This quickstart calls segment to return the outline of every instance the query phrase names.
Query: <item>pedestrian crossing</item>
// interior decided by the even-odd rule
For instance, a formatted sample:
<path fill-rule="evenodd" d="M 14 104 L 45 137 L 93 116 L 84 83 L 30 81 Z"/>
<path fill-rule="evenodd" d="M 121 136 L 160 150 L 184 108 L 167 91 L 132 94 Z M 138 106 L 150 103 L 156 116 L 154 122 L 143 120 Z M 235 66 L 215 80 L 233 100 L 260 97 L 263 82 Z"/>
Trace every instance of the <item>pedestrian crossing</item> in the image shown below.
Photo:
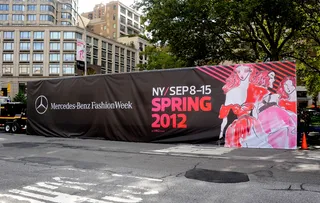
<path fill-rule="evenodd" d="M 19 188 L 11 189 L 3 193 L 0 193 L 0 203 L 47 203 L 47 202 L 52 203 L 132 203 L 149 202 L 147 199 L 152 196 L 160 194 L 159 188 L 161 188 L 162 179 L 144 177 L 129 175 L 117 174 L 113 173 L 99 177 L 88 182 L 85 177 L 53 177 L 48 181 L 39 182 Z"/>

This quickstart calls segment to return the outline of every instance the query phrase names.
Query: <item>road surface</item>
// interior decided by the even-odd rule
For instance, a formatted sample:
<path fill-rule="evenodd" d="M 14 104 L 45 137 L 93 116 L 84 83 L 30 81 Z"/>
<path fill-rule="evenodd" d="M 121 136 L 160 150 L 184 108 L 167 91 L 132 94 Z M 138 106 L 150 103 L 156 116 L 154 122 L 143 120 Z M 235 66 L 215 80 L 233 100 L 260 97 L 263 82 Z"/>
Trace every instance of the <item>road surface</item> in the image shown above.
<path fill-rule="evenodd" d="M 147 203 L 218 203 L 222 202 L 257 203 L 279 202 L 284 203 L 306 202 L 311 203 L 318 203 L 320 198 L 320 151 L 314 150 L 307 151 L 293 150 L 243 149 L 230 149 L 207 145 L 189 145 L 185 144 L 173 145 L 117 142 L 97 140 L 88 140 L 40 137 L 36 136 L 0 134 L 0 203 L 27 203 L 40 203 L 44 202 L 57 203 Z"/>

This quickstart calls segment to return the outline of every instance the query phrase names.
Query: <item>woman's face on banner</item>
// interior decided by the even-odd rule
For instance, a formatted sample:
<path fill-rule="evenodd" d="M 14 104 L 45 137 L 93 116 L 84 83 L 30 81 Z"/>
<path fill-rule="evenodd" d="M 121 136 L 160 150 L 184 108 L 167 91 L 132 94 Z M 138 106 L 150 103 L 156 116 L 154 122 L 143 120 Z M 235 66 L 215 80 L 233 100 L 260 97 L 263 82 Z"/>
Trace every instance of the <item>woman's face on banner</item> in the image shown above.
<path fill-rule="evenodd" d="M 270 79 L 269 80 L 269 87 L 272 88 L 273 88 L 273 84 L 275 81 L 275 73 L 274 72 L 270 72 L 268 75 Z"/>
<path fill-rule="evenodd" d="M 249 75 L 250 75 L 251 71 L 251 69 L 247 66 L 240 66 L 235 69 L 237 70 L 235 70 L 240 80 L 242 81 L 246 80 Z"/>
<path fill-rule="evenodd" d="M 290 94 L 295 91 L 296 88 L 295 87 L 293 84 L 293 81 L 291 80 L 287 80 L 284 84 L 284 88 L 287 94 Z"/>

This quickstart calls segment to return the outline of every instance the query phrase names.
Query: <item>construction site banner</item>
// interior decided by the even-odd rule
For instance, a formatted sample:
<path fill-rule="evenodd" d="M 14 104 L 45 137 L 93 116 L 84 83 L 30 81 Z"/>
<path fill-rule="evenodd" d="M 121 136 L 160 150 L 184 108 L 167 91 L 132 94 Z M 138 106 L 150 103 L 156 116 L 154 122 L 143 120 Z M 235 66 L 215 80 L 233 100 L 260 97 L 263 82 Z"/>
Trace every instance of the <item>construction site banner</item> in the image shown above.
<path fill-rule="evenodd" d="M 295 149 L 297 145 L 297 107 L 295 62 L 269 62 L 267 63 L 239 64 L 227 66 L 207 66 L 172 70 L 150 71 L 131 73 L 65 78 L 28 82 L 28 134 L 59 137 L 102 138 L 118 141 L 176 143 L 224 143 L 225 147 L 235 147 Z"/>

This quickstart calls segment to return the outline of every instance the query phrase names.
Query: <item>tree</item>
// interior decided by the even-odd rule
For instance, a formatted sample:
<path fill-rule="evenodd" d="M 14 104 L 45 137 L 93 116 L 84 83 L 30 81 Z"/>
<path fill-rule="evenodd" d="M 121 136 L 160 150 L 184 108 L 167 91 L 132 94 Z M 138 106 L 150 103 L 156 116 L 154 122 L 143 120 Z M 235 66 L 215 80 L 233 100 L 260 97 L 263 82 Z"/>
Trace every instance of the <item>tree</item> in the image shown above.
<path fill-rule="evenodd" d="M 150 24 L 146 28 L 152 35 L 154 41 L 161 41 L 162 44 L 169 43 L 174 54 L 188 61 L 189 65 L 195 62 L 204 61 L 211 61 L 218 63 L 225 60 L 249 62 L 259 61 L 268 59 L 274 61 L 280 60 L 287 55 L 287 51 L 292 49 L 292 45 L 294 41 L 303 27 L 306 17 L 300 7 L 300 0 L 209 0 L 205 1 L 201 0 L 142 0 L 136 6 L 141 7 L 146 14 L 145 20 L 149 20 Z"/>
<path fill-rule="evenodd" d="M 307 89 L 309 94 L 311 95 L 315 101 L 320 91 L 320 13 L 319 15 L 320 1 L 318 0 L 310 0 L 306 1 L 302 0 L 300 2 L 300 8 L 303 12 L 306 17 L 305 26 L 303 30 L 301 30 L 299 38 L 295 42 L 293 46 L 295 48 L 287 55 L 293 58 L 297 59 L 297 74 L 300 78 Z"/>
<path fill-rule="evenodd" d="M 27 104 L 27 99 L 24 93 L 25 92 L 19 91 L 17 95 L 13 98 L 13 102 L 20 102 L 24 104 Z"/>
<path fill-rule="evenodd" d="M 138 67 L 143 70 L 165 69 L 178 68 L 185 67 L 185 62 L 177 57 L 171 54 L 170 49 L 168 46 L 165 47 L 147 46 L 145 50 L 146 51 L 140 52 L 140 56 L 145 55 L 148 59 L 148 63 L 146 64 L 138 64 Z"/>
<path fill-rule="evenodd" d="M 213 14 L 214 12 L 212 5 L 213 1 L 211 0 L 206 1 L 200 0 L 187 0 L 183 1 L 175 0 L 142 0 L 137 3 L 137 7 L 142 7 L 146 14 L 142 19 L 145 21 L 149 20 L 149 25 L 146 26 L 146 30 L 152 34 L 152 42 L 156 43 L 159 42 L 161 46 L 170 44 L 171 52 L 178 57 L 187 62 L 187 66 L 192 66 L 199 61 L 206 60 L 204 61 L 213 60 L 220 63 L 222 55 L 218 55 L 225 50 L 222 46 L 223 40 L 221 36 L 217 35 L 219 28 L 215 22 Z"/>

